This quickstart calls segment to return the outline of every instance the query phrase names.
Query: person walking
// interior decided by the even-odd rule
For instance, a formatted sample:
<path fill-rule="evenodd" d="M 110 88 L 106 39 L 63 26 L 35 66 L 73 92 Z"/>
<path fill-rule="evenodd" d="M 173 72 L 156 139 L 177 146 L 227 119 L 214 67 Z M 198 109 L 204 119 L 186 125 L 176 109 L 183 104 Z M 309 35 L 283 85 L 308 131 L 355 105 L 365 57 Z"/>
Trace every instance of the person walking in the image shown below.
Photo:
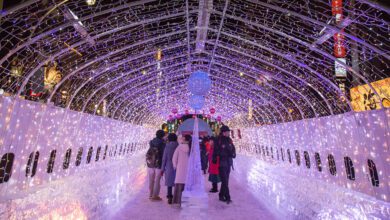
<path fill-rule="evenodd" d="M 168 136 L 168 142 L 166 145 L 163 155 L 161 171 L 162 176 L 165 172 L 165 184 L 167 187 L 167 194 L 168 204 L 172 204 L 173 196 L 172 190 L 175 184 L 175 170 L 174 170 L 172 161 L 173 155 L 178 145 L 177 139 L 177 135 L 171 132 Z"/>
<path fill-rule="evenodd" d="M 151 140 L 149 144 L 150 146 L 146 154 L 146 160 L 148 169 L 149 185 L 149 198 L 153 201 L 158 201 L 162 200 L 159 195 L 160 189 L 161 170 L 163 153 L 164 152 L 165 144 L 163 140 L 165 133 L 163 130 L 158 130 L 156 133 L 156 137 L 152 140 Z"/>
<path fill-rule="evenodd" d="M 179 145 L 176 149 L 173 156 L 172 160 L 173 166 L 176 171 L 175 182 L 175 187 L 174 194 L 173 203 L 178 205 L 179 207 L 181 206 L 181 202 L 182 192 L 184 189 L 187 173 L 188 164 L 191 147 L 192 139 L 190 135 L 186 135 L 184 136 L 180 136 L 179 141 Z"/>
<path fill-rule="evenodd" d="M 218 183 L 221 182 L 219 175 L 219 158 L 217 155 L 217 160 L 214 164 L 212 160 L 214 149 L 215 138 L 212 137 L 211 139 L 210 137 L 206 143 L 206 148 L 208 151 L 209 168 L 208 173 L 209 171 L 209 176 L 208 180 L 212 183 L 212 189 L 208 192 L 214 193 L 218 192 Z"/>
<path fill-rule="evenodd" d="M 213 155 L 213 163 L 217 163 L 218 156 L 220 160 L 219 173 L 221 180 L 221 187 L 219 195 L 219 200 L 226 202 L 228 204 L 232 202 L 230 195 L 229 188 L 228 183 L 229 185 L 229 177 L 231 168 L 233 165 L 233 159 L 236 155 L 235 147 L 232 140 L 229 136 L 230 134 L 230 130 L 228 126 L 223 125 L 220 130 L 220 134 L 217 139 L 217 143 L 215 143 L 215 147 Z"/>

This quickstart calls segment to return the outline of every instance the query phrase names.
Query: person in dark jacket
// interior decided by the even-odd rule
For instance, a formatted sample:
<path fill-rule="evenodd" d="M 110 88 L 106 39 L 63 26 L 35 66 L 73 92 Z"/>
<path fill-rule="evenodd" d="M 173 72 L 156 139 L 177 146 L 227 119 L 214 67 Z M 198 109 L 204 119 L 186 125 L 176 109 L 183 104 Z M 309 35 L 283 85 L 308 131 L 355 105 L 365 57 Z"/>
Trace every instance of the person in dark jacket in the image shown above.
<path fill-rule="evenodd" d="M 149 196 L 151 200 L 158 201 L 162 200 L 159 195 L 160 190 L 160 186 L 161 172 L 162 162 L 165 145 L 163 138 L 165 134 L 166 133 L 162 130 L 158 130 L 156 133 L 156 137 L 152 140 L 150 142 L 150 148 L 148 151 L 149 153 L 150 149 L 154 149 L 154 151 L 156 155 L 153 155 L 153 161 L 152 165 L 148 165 L 149 187 L 150 194 Z"/>
<path fill-rule="evenodd" d="M 168 142 L 165 148 L 163 155 L 161 171 L 162 176 L 165 172 L 165 184 L 167 187 L 167 192 L 168 204 L 172 204 L 173 195 L 172 190 L 172 189 L 175 184 L 175 171 L 173 167 L 172 161 L 173 155 L 178 145 L 177 139 L 177 135 L 171 132 L 168 136 Z"/>
<path fill-rule="evenodd" d="M 217 163 L 217 159 L 219 156 L 219 173 L 221 180 L 221 187 L 219 195 L 219 200 L 222 201 L 227 202 L 228 204 L 232 202 L 230 195 L 229 189 L 228 185 L 229 181 L 230 170 L 233 164 L 233 160 L 236 156 L 235 146 L 233 144 L 232 139 L 228 136 L 230 135 L 230 131 L 229 127 L 224 125 L 220 128 L 220 133 L 215 144 L 215 148 L 213 154 L 213 163 Z"/>

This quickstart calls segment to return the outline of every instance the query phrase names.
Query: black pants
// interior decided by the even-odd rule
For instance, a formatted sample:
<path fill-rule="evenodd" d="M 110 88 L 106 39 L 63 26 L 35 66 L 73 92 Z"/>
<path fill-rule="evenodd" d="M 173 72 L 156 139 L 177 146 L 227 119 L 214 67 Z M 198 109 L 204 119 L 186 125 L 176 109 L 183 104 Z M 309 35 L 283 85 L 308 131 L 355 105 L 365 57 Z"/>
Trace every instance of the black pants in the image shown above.
<path fill-rule="evenodd" d="M 174 188 L 170 186 L 166 188 L 168 189 L 167 192 L 167 198 L 173 198 L 172 188 Z"/>
<path fill-rule="evenodd" d="M 218 191 L 218 183 L 212 183 L 212 190 L 217 191 Z"/>
<path fill-rule="evenodd" d="M 176 183 L 175 186 L 173 201 L 174 204 L 179 204 L 181 205 L 182 192 L 184 191 L 185 184 L 180 184 Z"/>
<path fill-rule="evenodd" d="M 230 166 L 227 167 L 223 166 L 218 168 L 220 173 L 219 173 L 221 180 L 221 186 L 219 196 L 219 198 L 229 200 L 231 199 L 230 196 L 228 182 L 229 184 Z"/>

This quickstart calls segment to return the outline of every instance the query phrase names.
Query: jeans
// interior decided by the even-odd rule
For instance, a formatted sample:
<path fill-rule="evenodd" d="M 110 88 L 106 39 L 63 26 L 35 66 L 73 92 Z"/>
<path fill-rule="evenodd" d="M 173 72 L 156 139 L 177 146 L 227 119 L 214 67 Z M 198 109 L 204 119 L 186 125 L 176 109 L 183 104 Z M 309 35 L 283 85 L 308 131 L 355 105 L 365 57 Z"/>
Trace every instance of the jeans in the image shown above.
<path fill-rule="evenodd" d="M 161 170 L 162 169 L 156 168 L 148 168 L 149 184 L 149 197 L 157 197 L 159 196 L 160 188 Z"/>
<path fill-rule="evenodd" d="M 221 186 L 219 196 L 219 198 L 228 200 L 229 201 L 231 199 L 230 196 L 228 182 L 229 184 L 230 166 L 223 166 L 219 168 L 220 173 L 219 173 L 221 180 Z"/>

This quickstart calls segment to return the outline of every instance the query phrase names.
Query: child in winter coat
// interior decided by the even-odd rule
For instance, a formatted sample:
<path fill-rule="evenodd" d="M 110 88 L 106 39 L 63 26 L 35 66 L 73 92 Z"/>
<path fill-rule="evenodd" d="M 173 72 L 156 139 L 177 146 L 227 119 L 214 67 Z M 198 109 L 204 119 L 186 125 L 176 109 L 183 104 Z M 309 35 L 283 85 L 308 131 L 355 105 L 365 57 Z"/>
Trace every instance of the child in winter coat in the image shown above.
<path fill-rule="evenodd" d="M 209 180 L 212 184 L 212 190 L 211 188 L 210 192 L 214 193 L 218 192 L 218 183 L 221 182 L 219 175 L 219 166 L 220 160 L 219 162 L 219 157 L 217 157 L 217 162 L 215 163 L 212 162 L 213 155 L 214 149 L 214 144 L 215 140 L 214 138 L 210 138 L 208 142 L 206 144 L 206 148 L 210 151 L 208 152 L 209 168 Z"/>

